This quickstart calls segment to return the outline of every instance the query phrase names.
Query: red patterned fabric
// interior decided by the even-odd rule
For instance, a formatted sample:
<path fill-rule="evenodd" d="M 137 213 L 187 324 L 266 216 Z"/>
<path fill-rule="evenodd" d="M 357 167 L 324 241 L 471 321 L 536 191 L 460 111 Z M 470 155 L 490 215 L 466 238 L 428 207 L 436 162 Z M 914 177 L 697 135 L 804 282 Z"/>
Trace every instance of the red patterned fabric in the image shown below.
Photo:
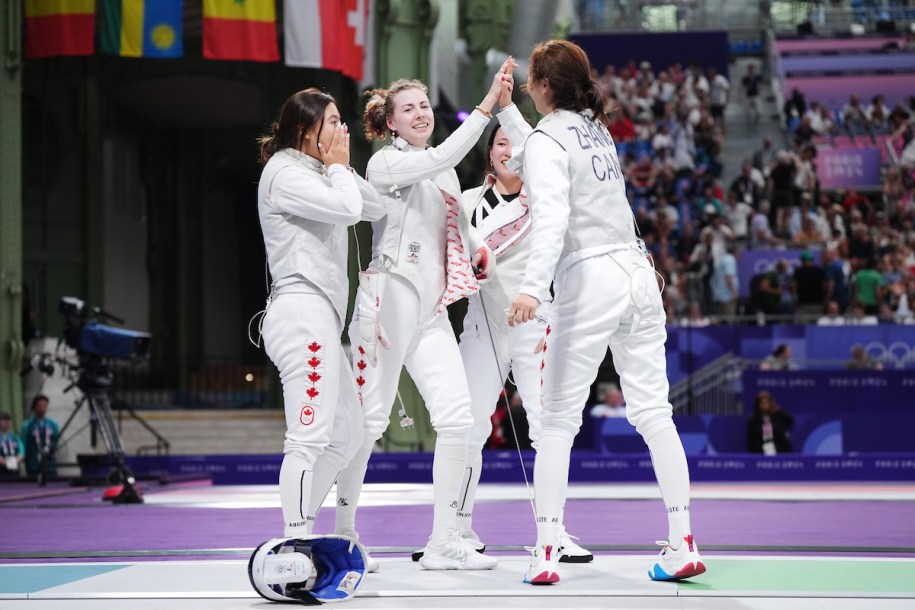
<path fill-rule="evenodd" d="M 441 190 L 445 201 L 447 218 L 446 225 L 446 286 L 445 293 L 437 310 L 437 314 L 443 313 L 448 305 L 479 291 L 480 286 L 473 273 L 468 256 L 464 248 L 460 233 L 459 224 L 460 205 L 456 198 Z"/>

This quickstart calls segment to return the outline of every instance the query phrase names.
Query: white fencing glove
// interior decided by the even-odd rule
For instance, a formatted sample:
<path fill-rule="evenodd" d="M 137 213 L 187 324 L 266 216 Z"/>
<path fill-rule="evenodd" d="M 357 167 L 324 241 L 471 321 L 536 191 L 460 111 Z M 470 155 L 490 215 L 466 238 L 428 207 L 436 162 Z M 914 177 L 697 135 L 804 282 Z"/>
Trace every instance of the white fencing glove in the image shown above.
<path fill-rule="evenodd" d="M 377 366 L 379 344 L 385 349 L 390 349 L 390 342 L 380 322 L 380 311 L 386 278 L 385 274 L 370 271 L 359 273 L 359 288 L 357 293 L 356 314 L 361 347 L 365 357 L 372 366 Z"/>

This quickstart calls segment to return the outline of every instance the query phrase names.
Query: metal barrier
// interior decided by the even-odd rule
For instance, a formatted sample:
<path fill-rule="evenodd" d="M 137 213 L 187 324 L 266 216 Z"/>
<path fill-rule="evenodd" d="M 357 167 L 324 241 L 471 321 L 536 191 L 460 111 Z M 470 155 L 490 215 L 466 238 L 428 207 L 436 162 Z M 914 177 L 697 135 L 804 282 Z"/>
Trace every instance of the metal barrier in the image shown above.
<path fill-rule="evenodd" d="M 676 415 L 743 415 L 743 407 L 737 398 L 742 373 L 745 367 L 744 360 L 729 352 L 689 375 L 684 379 L 670 387 L 670 400 Z"/>

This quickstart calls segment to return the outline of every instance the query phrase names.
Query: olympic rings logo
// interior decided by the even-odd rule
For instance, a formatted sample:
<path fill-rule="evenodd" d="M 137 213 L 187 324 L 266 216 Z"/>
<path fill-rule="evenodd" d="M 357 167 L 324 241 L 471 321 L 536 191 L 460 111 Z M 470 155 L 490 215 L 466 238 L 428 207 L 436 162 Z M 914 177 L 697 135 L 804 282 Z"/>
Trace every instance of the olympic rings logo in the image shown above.
<path fill-rule="evenodd" d="M 903 369 L 909 364 L 915 365 L 915 347 L 901 341 L 892 343 L 888 346 L 880 342 L 871 342 L 865 346 L 865 350 L 868 356 L 872 357 L 884 364 L 899 369 Z"/>

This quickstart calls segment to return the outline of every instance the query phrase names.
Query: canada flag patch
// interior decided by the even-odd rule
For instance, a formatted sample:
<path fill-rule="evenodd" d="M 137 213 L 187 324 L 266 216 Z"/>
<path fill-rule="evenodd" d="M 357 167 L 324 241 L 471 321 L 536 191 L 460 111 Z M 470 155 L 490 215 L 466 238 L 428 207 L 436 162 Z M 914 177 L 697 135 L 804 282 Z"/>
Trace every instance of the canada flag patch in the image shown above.
<path fill-rule="evenodd" d="M 302 408 L 300 415 L 300 422 L 306 426 L 310 425 L 314 422 L 315 414 L 315 408 L 309 405 L 307 405 Z"/>

